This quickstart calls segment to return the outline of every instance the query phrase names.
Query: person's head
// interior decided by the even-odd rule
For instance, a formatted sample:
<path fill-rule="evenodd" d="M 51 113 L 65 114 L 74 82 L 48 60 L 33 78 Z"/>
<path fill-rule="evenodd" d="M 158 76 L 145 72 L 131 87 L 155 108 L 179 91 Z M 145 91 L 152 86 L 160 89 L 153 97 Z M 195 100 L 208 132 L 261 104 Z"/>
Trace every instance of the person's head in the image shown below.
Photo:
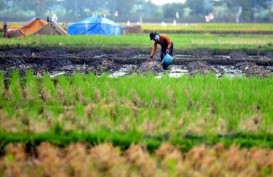
<path fill-rule="evenodd" d="M 150 40 L 159 41 L 159 34 L 156 32 L 151 32 L 150 35 Z"/>

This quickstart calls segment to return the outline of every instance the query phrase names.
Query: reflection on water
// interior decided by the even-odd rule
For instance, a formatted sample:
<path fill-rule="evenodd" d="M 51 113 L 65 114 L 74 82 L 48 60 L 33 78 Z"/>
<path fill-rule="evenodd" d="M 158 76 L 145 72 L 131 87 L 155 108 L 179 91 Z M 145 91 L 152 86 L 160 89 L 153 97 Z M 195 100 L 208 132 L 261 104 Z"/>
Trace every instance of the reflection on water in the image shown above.
<path fill-rule="evenodd" d="M 174 66 L 170 66 L 170 70 L 169 75 L 170 77 L 175 78 L 181 77 L 181 76 L 189 73 L 189 72 L 185 66 L 181 65 L 172 65 Z"/>
<path fill-rule="evenodd" d="M 46 73 L 51 77 L 53 78 L 62 75 L 72 75 L 76 73 L 80 73 L 87 74 L 91 72 L 93 72 L 93 66 L 87 65 L 72 65 L 52 70 L 44 70 L 38 69 L 33 68 L 33 66 L 24 65 L 24 66 L 18 68 L 27 71 L 25 70 L 30 70 L 39 71 L 39 73 Z M 225 76 L 232 77 L 240 77 L 245 76 L 244 72 L 236 67 L 232 65 L 211 65 L 210 67 L 214 70 L 217 77 L 221 77 Z M 164 74 L 168 74 L 170 78 L 176 78 L 180 77 L 184 75 L 188 75 L 189 71 L 185 65 L 171 65 L 168 70 L 156 74 L 156 77 L 159 78 Z M 109 77 L 115 78 L 137 73 L 138 67 L 139 66 L 131 64 L 129 65 L 125 65 L 121 66 L 118 70 L 114 71 L 109 71 Z M 0 72 L 7 73 L 17 68 L 10 67 L 12 68 L 5 68 L 5 70 L 0 69 Z M 271 66 L 267 66 L 267 70 L 273 71 L 273 67 Z"/>
<path fill-rule="evenodd" d="M 216 71 L 216 76 L 219 77 L 225 76 L 232 77 L 241 77 L 245 75 L 242 71 L 236 68 L 235 66 L 229 65 L 223 66 L 225 65 L 216 65 L 211 67 Z"/>
<path fill-rule="evenodd" d="M 110 73 L 110 77 L 114 77 L 113 78 L 127 75 L 133 72 L 138 67 L 135 65 L 123 65 L 119 70 L 114 72 Z"/>
<path fill-rule="evenodd" d="M 240 77 L 244 76 L 244 73 L 240 70 L 238 69 L 233 66 L 216 65 L 211 67 L 215 70 L 217 78 L 218 77 L 226 76 L 233 77 Z M 189 72 L 185 65 L 172 65 L 169 70 L 165 71 L 165 72 L 161 72 L 156 75 L 156 78 L 160 78 L 166 71 L 170 78 L 176 78 L 189 74 Z M 134 72 L 136 68 L 136 66 L 132 65 L 125 65 L 122 67 L 117 71 L 111 73 L 110 76 L 111 77 L 117 77 L 124 76 L 130 74 Z"/>

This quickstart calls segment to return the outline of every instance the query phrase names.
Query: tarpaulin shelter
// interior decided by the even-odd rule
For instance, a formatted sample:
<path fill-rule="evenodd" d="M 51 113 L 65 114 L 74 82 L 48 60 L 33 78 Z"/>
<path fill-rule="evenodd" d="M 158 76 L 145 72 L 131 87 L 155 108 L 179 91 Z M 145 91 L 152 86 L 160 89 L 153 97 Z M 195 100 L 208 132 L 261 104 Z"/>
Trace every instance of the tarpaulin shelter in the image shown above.
<path fill-rule="evenodd" d="M 39 18 L 35 18 L 33 19 L 24 25 L 18 28 L 16 28 L 8 29 L 7 33 L 7 37 L 22 37 L 32 35 L 36 35 L 34 34 L 41 35 L 62 35 L 67 34 L 67 32 L 63 30 L 63 29 L 53 22 L 49 22 L 49 23 Z"/>
<path fill-rule="evenodd" d="M 35 33 L 33 34 L 44 35 L 67 35 L 68 33 L 54 22 L 50 21 L 52 22 L 50 22 L 45 26 L 43 27 Z"/>
<path fill-rule="evenodd" d="M 68 26 L 68 33 L 72 35 L 121 35 L 122 33 L 122 27 L 116 23 L 106 18 L 104 18 L 100 16 L 93 16 L 75 23 Z"/>
<path fill-rule="evenodd" d="M 39 18 L 36 18 L 18 29 L 20 32 L 20 36 L 27 36 L 31 35 L 35 33 L 48 24 L 47 23 L 47 22 Z"/>

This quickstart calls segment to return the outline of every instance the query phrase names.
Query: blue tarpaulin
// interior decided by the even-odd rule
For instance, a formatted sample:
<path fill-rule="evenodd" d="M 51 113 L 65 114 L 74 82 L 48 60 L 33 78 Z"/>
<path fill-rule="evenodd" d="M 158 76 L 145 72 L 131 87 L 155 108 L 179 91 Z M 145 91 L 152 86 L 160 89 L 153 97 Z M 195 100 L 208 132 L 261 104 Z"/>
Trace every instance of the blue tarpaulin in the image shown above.
<path fill-rule="evenodd" d="M 70 25 L 68 27 L 68 33 L 72 35 L 121 35 L 122 33 L 122 27 L 120 26 L 116 23 L 108 19 L 104 18 L 100 16 L 93 16 L 88 18 Z"/>

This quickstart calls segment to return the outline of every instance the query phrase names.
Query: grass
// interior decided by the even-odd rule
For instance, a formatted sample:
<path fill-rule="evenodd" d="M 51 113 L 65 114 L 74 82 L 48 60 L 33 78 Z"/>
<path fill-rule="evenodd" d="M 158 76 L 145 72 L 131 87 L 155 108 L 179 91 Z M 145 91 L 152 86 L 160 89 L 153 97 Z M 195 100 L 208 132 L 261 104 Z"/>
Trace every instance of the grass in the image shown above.
<path fill-rule="evenodd" d="M 178 52 L 182 52 L 199 49 L 209 49 L 216 53 L 227 53 L 235 50 L 244 51 L 253 54 L 257 54 L 259 47 L 262 46 L 261 53 L 265 52 L 272 51 L 272 45 L 271 34 L 273 31 L 273 24 L 252 24 L 220 23 L 204 23 L 202 24 L 180 24 L 176 26 L 169 25 L 165 26 L 158 24 L 142 24 L 142 29 L 144 30 L 144 34 L 133 34 L 118 36 L 33 36 L 24 38 L 12 39 L 1 39 L 0 48 L 3 50 L 12 48 L 25 47 L 40 49 L 51 49 L 60 48 L 72 50 L 80 50 L 96 48 L 100 49 L 113 51 L 136 48 L 140 50 L 144 50 L 146 52 L 150 51 L 152 46 L 152 41 L 149 40 L 148 34 L 152 31 L 157 31 L 160 33 L 167 33 L 171 38 L 174 43 L 175 51 Z"/>
<path fill-rule="evenodd" d="M 273 78 L 223 78 L 219 79 L 212 75 L 206 76 L 184 76 L 180 78 L 169 78 L 167 75 L 160 79 L 156 79 L 152 75 L 144 76 L 128 76 L 116 79 L 110 78 L 106 75 L 98 77 L 92 74 L 86 75 L 77 74 L 72 77 L 61 76 L 54 80 L 46 75 L 39 79 L 34 78 L 30 70 L 24 78 L 18 78 L 18 72 L 13 73 L 6 89 L 3 84 L 3 74 L 0 78 L 2 96 L 0 114 L 0 131 L 2 135 L 10 134 L 22 141 L 23 137 L 44 136 L 49 142 L 52 137 L 58 136 L 60 133 L 67 132 L 67 139 L 74 138 L 73 132 L 81 134 L 85 137 L 92 136 L 102 139 L 91 139 L 92 142 L 106 141 L 115 142 L 119 144 L 129 144 L 133 142 L 143 143 L 152 142 L 148 146 L 158 147 L 161 142 L 170 142 L 180 145 L 186 149 L 200 143 L 214 144 L 219 141 L 229 145 L 235 141 L 243 146 L 260 146 L 272 147 L 271 142 L 264 137 L 271 136 L 273 123 L 272 119 L 273 109 L 271 102 L 272 98 L 271 89 L 272 91 Z M 262 138 L 248 138 L 256 135 Z M 200 137 L 197 141 L 193 136 Z M 49 133 L 48 137 L 42 135 Z M 75 139 L 80 140 L 81 136 Z"/>
<path fill-rule="evenodd" d="M 234 34 L 272 34 L 273 32 L 273 25 L 269 23 L 188 23 L 182 24 L 184 23 L 178 23 L 178 24 L 174 26 L 173 23 L 165 23 L 164 25 L 155 23 L 143 23 L 142 25 L 141 23 L 141 28 L 146 34 L 146 32 L 155 31 L 167 33 L 207 33 Z M 22 22 L 11 22 L 13 23 L 9 23 L 9 27 L 18 27 L 22 25 Z M 2 32 L 2 24 L 0 27 L 0 32 Z"/>
<path fill-rule="evenodd" d="M 155 31 L 167 33 L 208 33 L 229 34 L 272 34 L 273 30 L 273 24 L 243 23 L 198 23 L 196 24 L 179 24 L 175 26 L 172 24 L 163 25 L 161 24 L 142 24 L 141 27 L 144 32 Z"/>
<path fill-rule="evenodd" d="M 1 39 L 0 48 L 5 49 L 16 48 L 20 47 L 23 48 L 25 47 L 39 49 L 56 49 L 56 48 L 73 50 L 98 49 L 110 51 L 114 51 L 128 49 L 138 49 L 146 52 L 150 52 L 153 42 L 149 40 L 148 34 L 139 34 L 137 35 L 107 36 L 32 36 L 24 38 Z M 207 49 L 211 50 L 215 53 L 225 53 L 236 50 L 251 53 L 257 54 L 260 46 L 261 48 L 260 54 L 261 53 L 272 51 L 273 47 L 272 42 L 273 42 L 270 35 L 241 35 L 229 34 L 225 35 L 209 34 L 169 34 L 174 44 L 175 52 L 183 52 L 191 50 L 203 49 Z"/>
<path fill-rule="evenodd" d="M 93 145 L 105 143 L 110 143 L 124 150 L 128 149 L 132 144 L 143 144 L 151 153 L 157 149 L 166 142 L 162 136 L 152 136 L 144 135 L 138 132 L 130 131 L 126 133 L 117 131 L 103 130 L 98 131 L 94 132 L 80 132 L 78 131 L 68 132 L 60 130 L 55 126 L 55 132 L 49 132 L 37 134 L 38 133 L 13 133 L 13 134 L 2 132 L 0 135 L 1 141 L 0 152 L 4 150 L 4 147 L 10 143 L 22 143 L 26 144 L 31 143 L 34 147 L 44 142 L 46 142 L 60 146 L 67 146 L 73 143 L 80 142 L 84 142 Z M 252 134 L 242 133 L 240 134 L 236 134 L 229 136 L 197 136 L 193 134 L 190 134 L 177 137 L 166 143 L 169 143 L 177 147 L 182 151 L 188 151 L 196 146 L 205 145 L 212 146 L 218 144 L 222 144 L 229 147 L 235 144 L 243 148 L 250 148 L 254 147 L 265 148 L 273 148 L 272 136 L 264 134 Z"/>

